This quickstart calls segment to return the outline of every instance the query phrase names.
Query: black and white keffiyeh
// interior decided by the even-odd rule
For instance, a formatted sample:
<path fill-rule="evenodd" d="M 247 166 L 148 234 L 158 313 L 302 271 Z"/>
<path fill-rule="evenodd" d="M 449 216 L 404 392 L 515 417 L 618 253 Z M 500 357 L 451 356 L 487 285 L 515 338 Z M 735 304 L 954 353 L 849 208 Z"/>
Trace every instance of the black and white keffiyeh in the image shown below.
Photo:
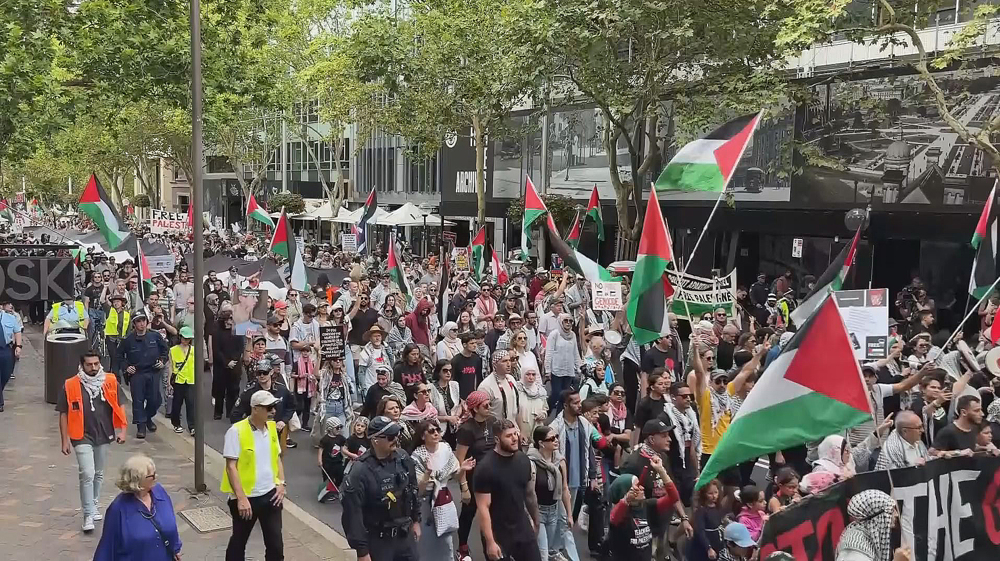
<path fill-rule="evenodd" d="M 875 466 L 876 471 L 906 467 L 910 465 L 906 458 L 906 454 L 907 444 L 900 435 L 898 429 L 892 431 L 883 445 Z M 921 439 L 916 441 L 915 446 L 920 456 L 926 459 L 929 454 L 926 446 Z"/>
<path fill-rule="evenodd" d="M 84 373 L 82 366 L 79 366 L 77 376 L 89 397 L 91 411 L 95 411 L 94 399 L 98 399 L 102 401 L 106 401 L 103 392 L 103 388 L 106 378 L 106 374 L 102 367 L 99 368 L 98 373 L 92 376 Z"/>
<path fill-rule="evenodd" d="M 842 533 L 837 549 L 838 558 L 841 551 L 849 550 L 860 552 L 875 561 L 889 561 L 892 555 L 891 538 L 891 531 L 894 521 L 895 501 L 883 491 L 870 489 L 861 492 L 851 498 L 847 510 L 848 514 L 854 521 L 849 524 Z"/>

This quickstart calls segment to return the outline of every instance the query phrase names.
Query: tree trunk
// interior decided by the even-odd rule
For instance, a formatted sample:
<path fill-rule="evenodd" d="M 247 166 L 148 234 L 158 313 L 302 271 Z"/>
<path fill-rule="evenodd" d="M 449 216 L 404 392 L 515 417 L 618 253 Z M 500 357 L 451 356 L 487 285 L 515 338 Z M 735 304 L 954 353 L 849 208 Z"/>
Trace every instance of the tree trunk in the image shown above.
<path fill-rule="evenodd" d="M 485 160 L 486 144 L 484 139 L 483 124 L 478 115 L 473 115 L 473 124 L 476 152 L 476 175 L 477 211 L 477 226 L 480 227 L 485 224 Z"/>
<path fill-rule="evenodd" d="M 332 206 L 333 212 L 338 213 L 345 197 L 345 190 L 344 186 L 342 165 L 340 156 L 344 148 L 344 142 L 342 131 L 333 142 L 333 148 L 334 152 L 333 156 L 336 174 L 335 179 L 335 183 L 332 190 L 334 195 Z"/>

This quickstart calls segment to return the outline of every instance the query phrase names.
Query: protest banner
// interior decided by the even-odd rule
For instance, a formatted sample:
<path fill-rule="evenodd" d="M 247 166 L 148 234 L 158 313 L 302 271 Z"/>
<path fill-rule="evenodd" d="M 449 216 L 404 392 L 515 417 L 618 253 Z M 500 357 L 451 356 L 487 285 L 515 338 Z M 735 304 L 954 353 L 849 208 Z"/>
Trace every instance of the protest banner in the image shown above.
<path fill-rule="evenodd" d="M 235 326 L 234 330 L 235 334 L 243 336 L 249 332 L 254 333 L 266 324 L 266 319 L 268 303 L 268 295 L 266 290 L 250 289 L 239 289 L 237 301 L 233 305 L 233 315 Z"/>
<path fill-rule="evenodd" d="M 736 290 L 737 286 L 736 269 L 725 276 L 713 278 L 704 278 L 674 270 L 665 271 L 675 291 L 671 306 L 671 311 L 676 314 L 678 319 L 689 319 L 688 313 L 697 320 L 705 312 L 711 312 L 720 307 L 726 310 L 728 316 L 732 318 L 735 314 Z"/>
<path fill-rule="evenodd" d="M 357 251 L 357 238 L 356 234 L 350 233 L 341 233 L 341 244 L 343 252 L 356 253 Z"/>
<path fill-rule="evenodd" d="M 836 291 L 834 295 L 840 310 L 841 315 L 847 328 L 856 359 L 876 360 L 888 357 L 888 321 L 889 313 L 888 288 L 880 289 Z"/>
<path fill-rule="evenodd" d="M 188 218 L 187 213 L 179 213 L 167 212 L 156 209 L 150 209 L 150 232 L 156 234 L 163 234 L 171 231 L 184 230 L 188 229 Z"/>
<path fill-rule="evenodd" d="M 453 250 L 455 251 L 456 269 L 460 271 L 470 271 L 470 266 L 468 248 L 462 247 L 457 247 Z"/>
<path fill-rule="evenodd" d="M 175 268 L 176 260 L 175 256 L 171 254 L 166 255 L 155 255 L 145 256 L 146 261 L 150 271 L 153 274 L 164 274 L 173 273 Z"/>
<path fill-rule="evenodd" d="M 594 310 L 617 311 L 622 309 L 623 305 L 622 301 L 621 282 L 592 282 L 592 301 Z"/>
<path fill-rule="evenodd" d="M 899 507 L 901 531 L 894 531 L 892 550 L 901 544 L 912 549 L 912 561 L 932 561 L 938 559 L 969 561 L 996 559 L 1000 538 L 1000 458 L 988 456 L 932 460 L 921 466 L 893 470 L 861 473 L 771 515 L 763 530 L 759 543 L 761 560 L 779 549 L 788 552 L 797 560 L 834 561 L 836 548 L 843 530 L 851 521 L 847 513 L 847 505 L 854 495 L 866 489 L 879 489 L 894 497 Z"/>
<path fill-rule="evenodd" d="M 340 326 L 319 327 L 320 341 L 320 352 L 322 361 L 338 358 L 344 359 L 346 353 L 346 340 L 344 334 L 344 328 Z"/>

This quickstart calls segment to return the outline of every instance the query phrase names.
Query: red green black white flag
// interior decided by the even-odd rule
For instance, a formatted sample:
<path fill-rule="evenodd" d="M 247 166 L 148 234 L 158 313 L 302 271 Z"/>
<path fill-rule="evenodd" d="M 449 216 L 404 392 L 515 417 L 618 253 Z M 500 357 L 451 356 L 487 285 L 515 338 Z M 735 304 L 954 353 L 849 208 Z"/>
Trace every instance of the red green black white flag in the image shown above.
<path fill-rule="evenodd" d="M 112 251 L 116 250 L 129 235 L 129 230 L 114 206 L 111 199 L 98 180 L 96 174 L 92 174 L 81 195 L 79 206 L 80 210 L 94 221 Z"/>
<path fill-rule="evenodd" d="M 605 241 L 605 236 L 600 199 L 596 184 L 592 191 L 590 199 L 584 220 L 584 223 L 588 217 L 589 218 L 594 221 L 597 227 L 598 241 Z"/>
<path fill-rule="evenodd" d="M 388 252 L 387 265 L 388 272 L 392 283 L 394 283 L 402 294 L 407 300 L 407 304 L 413 300 L 413 294 L 405 275 L 402 265 L 397 255 L 396 248 L 395 236 L 393 235 L 390 240 Z"/>
<path fill-rule="evenodd" d="M 364 210 L 356 226 L 357 253 L 364 253 L 367 247 L 366 240 L 368 222 L 374 217 L 378 204 L 376 190 L 373 188 L 365 202 Z"/>
<path fill-rule="evenodd" d="M 253 194 L 251 194 L 248 201 L 246 216 L 258 221 L 271 228 L 275 228 L 275 223 L 269 215 L 264 207 L 258 204 Z"/>
<path fill-rule="evenodd" d="M 521 258 L 526 259 L 531 248 L 531 227 L 536 220 L 544 214 L 547 215 L 547 222 L 549 227 L 554 230 L 558 231 L 552 218 L 548 211 L 546 206 L 537 192 L 530 178 L 526 176 L 526 182 L 524 208 L 522 219 Z M 540 255 L 539 262 L 543 261 Z"/>
<path fill-rule="evenodd" d="M 724 124 L 706 136 L 684 145 L 667 164 L 656 181 L 655 186 L 658 190 L 723 192 L 732 177 L 742 156 L 752 140 L 753 134 L 762 116 L 758 113 L 736 118 Z"/>
<path fill-rule="evenodd" d="M 673 265 L 674 259 L 669 231 L 660 209 L 655 187 L 650 193 L 644 220 L 626 313 L 628 321 L 632 327 L 634 340 L 641 345 L 653 341 L 669 330 L 669 300 L 675 291 L 666 274 L 666 270 Z"/>
<path fill-rule="evenodd" d="M 980 300 L 985 296 L 996 279 L 997 225 L 997 217 L 993 210 L 996 191 L 996 181 L 985 204 L 972 239 L 971 244 L 977 251 L 970 278 L 969 294 Z"/>
<path fill-rule="evenodd" d="M 471 245 L 472 267 L 472 271 L 474 279 L 477 283 L 481 281 L 485 268 L 485 250 L 486 242 L 485 227 L 481 227 L 472 241 Z"/>
<path fill-rule="evenodd" d="M 579 245 L 581 234 L 581 222 L 579 213 L 577 213 L 574 219 L 574 221 L 566 238 L 566 241 L 569 246 L 575 250 Z"/>
<path fill-rule="evenodd" d="M 289 220 L 283 207 L 275 228 L 269 248 L 271 252 L 288 260 L 288 268 L 286 274 L 289 278 L 287 287 L 300 291 L 306 290 L 307 278 L 303 261 Z"/>
<path fill-rule="evenodd" d="M 861 232 L 860 227 L 849 245 L 845 246 L 816 282 L 813 288 L 802 301 L 790 314 L 791 321 L 797 326 L 803 325 L 806 321 L 820 306 L 829 292 L 842 290 L 851 266 L 853 265 Z M 780 298 L 784 295 L 775 295 Z"/>

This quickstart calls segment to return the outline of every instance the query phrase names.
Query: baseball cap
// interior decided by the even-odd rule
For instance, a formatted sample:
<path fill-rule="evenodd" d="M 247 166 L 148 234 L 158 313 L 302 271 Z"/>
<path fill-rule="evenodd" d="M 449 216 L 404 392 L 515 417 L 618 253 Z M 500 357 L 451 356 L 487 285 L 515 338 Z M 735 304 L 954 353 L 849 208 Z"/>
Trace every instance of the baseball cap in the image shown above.
<path fill-rule="evenodd" d="M 653 419 L 648 421 L 643 425 L 642 434 L 643 438 L 658 434 L 669 432 L 673 428 L 661 419 Z"/>
<path fill-rule="evenodd" d="M 191 326 L 182 326 L 179 331 L 180 337 L 187 339 L 194 339 L 194 332 Z"/>
<path fill-rule="evenodd" d="M 724 534 L 724 539 L 729 542 L 732 542 L 739 547 L 756 547 L 757 543 L 752 539 L 748 529 L 744 524 L 736 522 L 732 522 L 725 527 Z"/>
<path fill-rule="evenodd" d="M 285 301 L 281 300 L 276 300 L 273 305 L 275 309 L 283 309 L 287 308 L 287 305 Z"/>
<path fill-rule="evenodd" d="M 725 370 L 721 369 L 716 369 L 712 371 L 711 377 L 714 381 L 717 378 L 724 376 L 728 377 L 730 373 Z"/>
<path fill-rule="evenodd" d="M 267 318 L 267 325 L 278 325 L 282 323 L 282 319 L 276 316 L 273 315 Z"/>
<path fill-rule="evenodd" d="M 270 406 L 280 401 L 272 393 L 266 390 L 257 390 L 252 396 L 250 401 L 251 407 L 262 406 Z"/>
<path fill-rule="evenodd" d="M 399 425 L 386 416 L 376 416 L 369 424 L 367 431 L 367 436 L 370 438 L 381 436 L 390 437 L 394 437 L 398 435 L 401 429 Z"/>

